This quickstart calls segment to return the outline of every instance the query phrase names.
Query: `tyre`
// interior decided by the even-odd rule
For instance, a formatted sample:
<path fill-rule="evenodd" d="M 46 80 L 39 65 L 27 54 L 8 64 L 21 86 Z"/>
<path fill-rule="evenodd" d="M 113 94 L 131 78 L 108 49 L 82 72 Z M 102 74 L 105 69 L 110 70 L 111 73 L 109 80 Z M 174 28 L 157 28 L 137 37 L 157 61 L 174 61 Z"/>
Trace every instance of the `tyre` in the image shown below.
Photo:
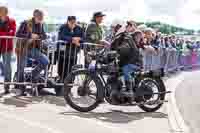
<path fill-rule="evenodd" d="M 101 83 L 99 78 L 95 76 L 92 76 L 91 73 L 86 70 L 80 70 L 73 72 L 65 79 L 64 86 L 64 99 L 65 99 L 67 104 L 68 104 L 74 109 L 81 112 L 88 112 L 93 110 L 98 107 L 98 106 L 100 103 L 100 99 L 98 95 L 99 91 L 99 87 L 101 87 Z M 77 99 L 72 98 L 75 96 L 74 91 L 78 97 Z M 89 100 L 94 101 L 90 104 L 89 104 Z M 80 104 L 81 101 L 84 105 L 83 106 L 81 105 Z M 88 103 L 89 105 L 87 105 Z M 86 107 L 85 105 L 86 104 Z"/>
<path fill-rule="evenodd" d="M 146 102 L 144 103 L 148 102 L 152 102 L 152 105 L 142 104 L 138 106 L 144 111 L 147 112 L 155 112 L 161 108 L 163 104 L 163 102 L 158 102 L 160 101 L 164 101 L 165 99 L 165 94 L 166 93 L 161 93 L 166 91 L 166 90 L 165 86 L 162 80 L 160 79 L 145 78 L 140 82 L 142 82 L 147 85 L 149 85 L 152 90 L 152 94 L 147 95 L 145 95 L 143 96 L 143 100 Z M 162 94 L 153 94 L 154 93 L 160 93 Z M 151 83 L 151 87 L 150 85 Z"/>

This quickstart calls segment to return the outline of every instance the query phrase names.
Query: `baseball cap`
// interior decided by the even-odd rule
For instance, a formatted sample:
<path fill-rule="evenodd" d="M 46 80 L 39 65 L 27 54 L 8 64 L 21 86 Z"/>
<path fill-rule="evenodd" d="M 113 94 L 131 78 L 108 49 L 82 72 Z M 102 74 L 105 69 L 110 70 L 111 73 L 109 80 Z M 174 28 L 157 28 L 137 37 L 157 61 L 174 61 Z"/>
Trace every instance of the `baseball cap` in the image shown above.
<path fill-rule="evenodd" d="M 101 12 L 95 12 L 93 15 L 94 18 L 99 17 L 100 17 L 107 16 Z"/>

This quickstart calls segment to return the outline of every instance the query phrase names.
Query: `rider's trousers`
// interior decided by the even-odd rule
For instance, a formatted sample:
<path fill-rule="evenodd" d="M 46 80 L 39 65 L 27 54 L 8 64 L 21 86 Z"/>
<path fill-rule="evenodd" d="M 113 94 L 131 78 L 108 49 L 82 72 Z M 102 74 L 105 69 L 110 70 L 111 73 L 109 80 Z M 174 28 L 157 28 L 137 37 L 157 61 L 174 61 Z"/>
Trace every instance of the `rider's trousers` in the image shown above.
<path fill-rule="evenodd" d="M 122 68 L 123 74 L 125 81 L 129 81 L 133 78 L 131 74 L 137 70 L 138 70 L 139 67 L 133 64 L 126 64 L 128 65 L 124 65 Z"/>

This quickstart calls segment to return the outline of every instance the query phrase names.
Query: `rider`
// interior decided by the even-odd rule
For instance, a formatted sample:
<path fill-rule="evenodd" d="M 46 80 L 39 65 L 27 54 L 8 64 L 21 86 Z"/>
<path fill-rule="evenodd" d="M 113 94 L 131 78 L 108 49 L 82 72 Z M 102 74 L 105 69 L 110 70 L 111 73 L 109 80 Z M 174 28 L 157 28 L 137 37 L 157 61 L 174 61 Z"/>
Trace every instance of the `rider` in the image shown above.
<path fill-rule="evenodd" d="M 120 56 L 119 58 L 120 62 L 120 65 L 122 68 L 123 75 L 125 80 L 126 88 L 124 89 L 122 89 L 122 94 L 123 94 L 129 97 L 133 97 L 133 82 L 131 74 L 135 71 L 141 68 L 143 65 L 142 57 L 139 50 L 140 48 L 144 48 L 141 44 L 141 43 L 143 39 L 143 33 L 140 31 L 136 31 L 131 34 L 129 33 L 124 33 L 128 35 L 126 35 L 124 40 L 121 45 L 117 48 L 117 50 Z"/>

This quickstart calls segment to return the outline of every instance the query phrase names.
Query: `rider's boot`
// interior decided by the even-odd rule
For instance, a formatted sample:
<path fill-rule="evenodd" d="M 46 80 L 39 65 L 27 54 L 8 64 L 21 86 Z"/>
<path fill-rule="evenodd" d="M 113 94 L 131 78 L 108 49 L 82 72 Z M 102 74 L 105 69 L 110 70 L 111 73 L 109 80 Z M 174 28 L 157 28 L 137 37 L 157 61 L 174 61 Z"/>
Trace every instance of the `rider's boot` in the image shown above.
<path fill-rule="evenodd" d="M 126 86 L 127 87 L 122 89 L 122 94 L 128 97 L 133 98 L 134 96 L 133 88 L 133 84 L 132 81 L 125 81 Z"/>

